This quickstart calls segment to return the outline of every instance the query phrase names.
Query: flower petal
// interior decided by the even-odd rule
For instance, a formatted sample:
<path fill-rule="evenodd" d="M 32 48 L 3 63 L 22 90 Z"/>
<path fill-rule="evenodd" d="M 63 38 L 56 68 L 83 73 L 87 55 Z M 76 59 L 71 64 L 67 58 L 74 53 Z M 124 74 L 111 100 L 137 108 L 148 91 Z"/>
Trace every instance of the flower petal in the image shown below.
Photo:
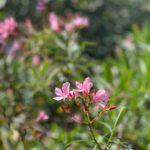
<path fill-rule="evenodd" d="M 61 97 L 63 94 L 61 89 L 59 88 L 55 88 L 55 93 L 56 95 Z"/>
<path fill-rule="evenodd" d="M 100 102 L 98 103 L 100 107 L 104 108 L 106 105 L 105 103 Z"/>
<path fill-rule="evenodd" d="M 59 101 L 65 98 L 61 97 L 54 97 L 53 99 L 57 101 Z"/>
<path fill-rule="evenodd" d="M 76 81 L 75 85 L 76 83 L 76 87 L 78 90 L 82 90 L 82 83 Z"/>
<path fill-rule="evenodd" d="M 88 77 L 86 78 L 85 79 L 83 83 L 83 89 L 85 92 L 89 92 L 91 88 L 93 85 L 93 83 L 92 83 L 90 78 Z"/>
<path fill-rule="evenodd" d="M 69 95 L 70 85 L 70 83 L 69 82 L 65 82 L 62 87 L 62 91 L 65 96 Z"/>

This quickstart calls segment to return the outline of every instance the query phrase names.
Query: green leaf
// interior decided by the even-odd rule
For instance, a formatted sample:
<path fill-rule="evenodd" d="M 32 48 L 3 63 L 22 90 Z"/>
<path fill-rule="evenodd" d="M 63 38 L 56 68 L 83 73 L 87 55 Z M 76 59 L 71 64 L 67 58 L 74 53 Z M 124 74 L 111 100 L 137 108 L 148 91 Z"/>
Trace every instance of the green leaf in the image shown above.
<path fill-rule="evenodd" d="M 114 124 L 113 129 L 116 127 L 119 122 L 119 120 L 121 117 L 121 116 L 125 110 L 125 106 L 123 106 L 120 110 L 118 116 L 117 116 Z"/>

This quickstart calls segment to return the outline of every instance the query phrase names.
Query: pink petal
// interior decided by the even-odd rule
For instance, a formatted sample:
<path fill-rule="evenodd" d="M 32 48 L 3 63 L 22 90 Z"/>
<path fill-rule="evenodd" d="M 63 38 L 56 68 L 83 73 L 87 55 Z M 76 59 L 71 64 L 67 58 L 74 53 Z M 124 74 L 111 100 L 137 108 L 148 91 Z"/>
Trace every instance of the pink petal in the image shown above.
<path fill-rule="evenodd" d="M 109 100 L 109 95 L 107 91 L 103 90 L 98 90 L 95 95 L 91 96 L 93 97 L 93 102 L 98 102 L 101 107 L 105 107 L 106 103 L 107 104 Z"/>
<path fill-rule="evenodd" d="M 53 99 L 57 101 L 59 101 L 65 98 L 61 97 L 54 97 Z"/>
<path fill-rule="evenodd" d="M 90 78 L 88 76 L 86 79 L 85 77 L 85 81 L 84 79 L 83 85 L 88 85 L 93 86 L 93 83 L 92 83 Z"/>
<path fill-rule="evenodd" d="M 62 87 L 62 91 L 65 96 L 69 95 L 70 87 L 70 83 L 69 82 L 65 82 Z"/>
<path fill-rule="evenodd" d="M 71 91 L 70 90 L 70 94 L 71 98 L 76 98 L 80 95 L 79 94 L 78 90 L 74 89 Z"/>
<path fill-rule="evenodd" d="M 49 117 L 48 116 L 44 111 L 41 111 L 38 115 L 36 119 L 35 120 L 36 122 L 43 121 L 44 119 L 44 121 L 48 120 Z"/>
<path fill-rule="evenodd" d="M 109 99 L 109 95 L 107 91 L 105 90 L 98 90 L 96 93 L 96 97 L 97 97 L 101 98 L 99 99 L 103 101 L 108 101 Z"/>
<path fill-rule="evenodd" d="M 70 22 L 67 23 L 66 22 L 64 26 L 66 31 L 68 32 L 72 32 L 74 29 L 74 24 Z"/>
<path fill-rule="evenodd" d="M 59 88 L 55 88 L 55 94 L 60 97 L 63 96 L 62 90 Z"/>
<path fill-rule="evenodd" d="M 100 107 L 104 108 L 106 105 L 107 104 L 103 103 L 100 102 L 98 103 Z"/>
<path fill-rule="evenodd" d="M 44 117 L 43 115 L 43 120 L 45 120 L 45 121 L 49 119 L 49 118 L 46 114 Z"/>
<path fill-rule="evenodd" d="M 92 83 L 90 78 L 88 77 L 84 80 L 83 84 L 83 88 L 85 92 L 89 92 L 91 88 L 93 85 L 93 83 Z"/>
<path fill-rule="evenodd" d="M 76 81 L 75 85 L 76 83 L 76 88 L 81 90 L 82 88 L 82 83 Z"/>

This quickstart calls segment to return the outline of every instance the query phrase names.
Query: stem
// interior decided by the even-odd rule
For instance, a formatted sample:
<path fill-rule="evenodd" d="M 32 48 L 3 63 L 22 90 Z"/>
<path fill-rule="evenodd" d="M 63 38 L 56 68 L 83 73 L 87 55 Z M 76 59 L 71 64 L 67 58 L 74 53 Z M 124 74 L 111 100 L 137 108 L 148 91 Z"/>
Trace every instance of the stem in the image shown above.
<path fill-rule="evenodd" d="M 114 130 L 113 128 L 110 136 L 107 142 L 106 146 L 106 150 L 109 150 L 111 146 L 110 144 L 114 131 Z"/>
<path fill-rule="evenodd" d="M 100 111 L 96 117 L 91 121 L 91 123 L 95 122 L 97 119 L 101 118 L 102 114 L 103 116 L 104 111 L 102 111 L 104 110 Z"/>
<path fill-rule="evenodd" d="M 89 116 L 89 112 L 87 110 L 87 112 L 86 115 L 87 113 L 88 124 L 92 137 L 95 142 L 95 143 L 97 146 L 99 150 L 101 150 L 101 148 L 98 142 L 95 137 L 93 130 L 92 123 Z"/>

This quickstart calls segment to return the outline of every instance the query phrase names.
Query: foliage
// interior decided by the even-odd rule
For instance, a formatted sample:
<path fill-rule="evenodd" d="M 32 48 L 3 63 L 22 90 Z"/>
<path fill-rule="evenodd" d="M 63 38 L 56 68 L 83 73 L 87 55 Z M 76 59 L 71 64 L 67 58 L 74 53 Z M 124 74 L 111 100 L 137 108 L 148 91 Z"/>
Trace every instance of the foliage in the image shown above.
<path fill-rule="evenodd" d="M 112 94 L 111 101 L 117 106 L 125 106 L 126 110 L 122 120 L 115 133 L 123 140 L 124 139 L 130 143 L 135 149 L 149 149 L 149 145 L 150 139 L 146 134 L 150 132 L 149 123 L 149 115 L 150 117 L 149 108 L 149 77 L 150 77 L 148 69 L 150 66 L 150 64 L 148 60 L 150 55 L 148 51 L 121 51 L 118 48 L 117 53 L 117 60 L 115 60 L 108 58 L 106 62 L 99 66 L 97 66 L 99 71 L 95 78 L 95 83 L 99 89 L 102 85 L 98 83 L 103 83 L 103 86 L 107 86 L 110 90 Z M 112 112 L 110 117 L 115 118 L 115 112 Z M 110 121 L 109 117 L 106 121 Z M 108 124 L 112 124 L 111 122 Z"/>
<path fill-rule="evenodd" d="M 149 37 L 150 27 L 148 23 L 144 24 L 149 13 L 148 6 L 149 1 L 133 0 L 122 1 L 117 0 L 103 1 L 96 0 L 92 1 L 87 0 L 79 1 L 58 0 L 54 1 L 45 1 L 46 9 L 42 12 L 36 10 L 37 1 L 11 0 L 2 10 L 0 16 L 1 19 L 0 24 L 0 96 L 0 149 L 12 150 L 29 149 L 33 150 L 42 149 L 48 149 L 52 147 L 57 150 L 62 149 L 97 149 L 89 133 L 88 127 L 82 124 L 72 117 L 64 113 L 58 104 L 54 103 L 53 97 L 55 87 L 59 87 L 62 83 L 68 81 L 73 84 L 76 81 L 82 81 L 84 77 L 90 76 L 94 82 L 95 87 L 99 89 L 104 89 L 110 92 L 110 101 L 118 107 L 110 112 L 106 112 L 97 122 L 93 124 L 95 136 L 98 142 L 109 146 L 111 150 L 120 149 L 150 149 L 150 137 L 148 133 L 150 133 L 150 114 L 149 110 L 150 102 L 150 97 L 149 92 L 150 86 L 149 82 L 150 74 L 149 70 L 150 66 L 149 59 Z M 83 14 L 87 14 L 90 19 L 91 27 L 87 26 L 74 26 L 74 20 L 78 18 L 80 23 L 83 21 Z M 115 58 L 107 56 L 105 60 L 100 60 L 101 53 L 106 53 L 114 48 L 114 43 L 119 45 L 115 50 Z M 51 22 L 48 18 L 52 13 L 56 24 L 58 23 L 59 28 L 52 28 Z M 15 16 L 18 21 L 10 31 L 11 24 L 13 19 L 9 21 L 10 14 Z M 125 40 L 121 40 L 125 32 L 129 29 L 132 25 L 132 31 Z M 73 23 L 73 30 L 66 30 L 65 23 Z M 98 108 L 94 107 L 95 111 L 91 111 L 91 115 L 94 116 Z M 140 28 L 139 21 L 143 21 L 143 28 Z M 87 53 L 98 58 L 96 60 Z M 136 20 L 137 24 L 131 24 Z M 70 108 L 76 109 L 74 105 Z M 76 114 L 77 119 L 80 114 Z M 49 10 L 54 11 L 50 13 Z M 24 19 L 28 16 L 28 19 Z"/>
<path fill-rule="evenodd" d="M 91 21 L 91 26 L 90 30 L 84 30 L 82 36 L 83 40 L 87 40 L 95 42 L 97 45 L 93 53 L 93 47 L 88 48 L 86 52 L 92 56 L 97 58 L 109 55 L 114 55 L 114 49 L 116 45 L 117 41 L 117 36 L 121 34 L 125 35 L 129 31 L 131 31 L 132 25 L 134 23 L 140 24 L 144 24 L 149 16 L 150 12 L 149 7 L 149 0 L 128 0 L 124 1 L 116 0 L 81 0 L 83 1 L 75 0 L 77 1 L 71 0 L 44 0 L 47 7 L 47 11 L 52 11 L 56 12 L 60 14 L 66 15 L 67 12 L 80 12 L 81 14 L 88 15 Z M 37 4 L 37 1 L 23 0 L 11 0 L 6 6 L 3 10 L 4 16 L 13 15 L 19 20 L 24 20 L 27 16 L 34 20 L 35 23 L 39 26 L 42 24 L 37 20 L 43 16 L 39 13 L 37 13 L 35 5 Z"/>

